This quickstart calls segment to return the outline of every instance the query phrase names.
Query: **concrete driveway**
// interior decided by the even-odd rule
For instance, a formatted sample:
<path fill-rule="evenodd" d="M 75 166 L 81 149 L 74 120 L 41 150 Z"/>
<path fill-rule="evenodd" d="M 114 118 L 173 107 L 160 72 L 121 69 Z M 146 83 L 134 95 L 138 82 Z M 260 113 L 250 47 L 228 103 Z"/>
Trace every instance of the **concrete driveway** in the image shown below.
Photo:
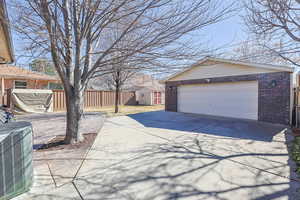
<path fill-rule="evenodd" d="M 168 112 L 161 111 L 111 118 L 107 119 L 101 131 L 73 183 L 78 194 L 74 195 L 68 194 L 71 198 L 80 199 L 140 199 L 144 200 L 163 199 L 190 199 L 221 200 L 281 200 L 285 199 L 294 200 L 300 199 L 297 189 L 300 185 L 291 169 L 292 163 L 289 159 L 286 142 L 289 136 L 286 132 L 286 128 L 282 126 L 256 122 Z"/>

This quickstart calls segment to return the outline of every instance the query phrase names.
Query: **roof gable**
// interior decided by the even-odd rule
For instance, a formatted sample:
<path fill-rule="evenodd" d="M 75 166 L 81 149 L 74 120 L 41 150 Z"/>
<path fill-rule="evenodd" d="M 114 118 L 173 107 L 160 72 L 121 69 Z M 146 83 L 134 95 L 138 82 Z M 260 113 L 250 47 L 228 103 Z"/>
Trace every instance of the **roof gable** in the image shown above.
<path fill-rule="evenodd" d="M 213 58 L 207 57 L 202 60 L 196 64 L 180 72 L 173 75 L 164 81 L 172 81 L 189 79 L 193 79 L 210 78 L 215 77 L 232 76 L 252 74 L 266 73 L 283 71 L 292 72 L 294 71 L 294 68 L 286 66 L 269 65 L 265 64 L 250 63 L 225 59 Z"/>

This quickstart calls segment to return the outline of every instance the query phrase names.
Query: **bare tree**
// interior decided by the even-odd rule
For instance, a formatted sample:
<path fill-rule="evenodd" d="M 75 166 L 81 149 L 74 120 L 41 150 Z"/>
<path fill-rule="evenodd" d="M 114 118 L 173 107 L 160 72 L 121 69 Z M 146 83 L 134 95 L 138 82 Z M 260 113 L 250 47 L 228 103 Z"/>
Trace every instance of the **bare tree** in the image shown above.
<path fill-rule="evenodd" d="M 259 41 L 255 39 L 251 40 L 247 40 L 243 41 L 235 46 L 229 56 L 232 59 L 255 63 L 276 64 L 288 64 L 288 61 L 287 61 L 279 56 L 278 55 L 278 54 L 269 48 L 267 48 L 264 44 Z M 268 45 L 273 49 L 280 49 L 280 43 L 269 43 Z"/>
<path fill-rule="evenodd" d="M 154 59 L 144 56 L 138 58 L 134 56 L 136 55 L 130 57 L 126 57 L 128 53 L 128 47 L 135 48 L 145 41 L 140 41 L 139 35 L 143 33 L 136 34 L 139 32 L 131 32 L 126 35 L 123 40 L 116 45 L 116 49 L 120 49 L 112 56 L 117 57 L 123 57 L 125 54 L 126 59 L 120 59 L 117 63 L 107 67 L 111 70 L 111 73 L 104 76 L 104 80 L 107 85 L 110 89 L 115 91 L 115 113 L 119 113 L 119 106 L 120 94 L 122 87 L 128 79 L 138 72 L 139 72 L 148 68 L 148 69 L 152 67 L 152 65 L 146 65 Z M 111 32 L 108 41 L 112 42 L 118 38 L 119 38 L 122 31 L 127 25 L 125 17 L 125 21 L 123 18 L 122 23 L 115 23 L 116 29 Z"/>
<path fill-rule="evenodd" d="M 300 66 L 299 58 L 300 48 L 300 37 L 299 33 L 300 27 L 300 17 L 299 19 L 300 12 L 299 5 L 300 7 L 300 2 L 296 0 L 247 0 L 245 4 L 247 10 L 247 14 L 245 17 L 245 21 L 252 34 L 253 32 L 259 41 L 264 41 L 264 46 L 269 50 L 273 52 L 277 55 L 295 65 Z M 276 46 L 271 45 L 275 43 L 281 44 Z"/>
<path fill-rule="evenodd" d="M 110 88 L 114 90 L 115 92 L 115 113 L 118 113 L 119 111 L 119 106 L 120 94 L 122 87 L 129 78 L 130 78 L 137 73 L 137 70 L 130 70 L 129 66 L 128 68 L 123 66 L 119 67 L 120 66 L 116 66 L 113 68 L 113 72 L 106 77 L 106 82 Z"/>
<path fill-rule="evenodd" d="M 14 13 L 19 15 L 13 20 L 16 30 L 21 34 L 28 49 L 35 55 L 51 55 L 56 70 L 62 82 L 65 91 L 67 111 L 67 123 L 65 143 L 73 143 L 81 140 L 82 136 L 78 131 L 83 110 L 84 92 L 88 83 L 91 78 L 113 72 L 110 67 L 125 62 L 131 63 L 143 61 L 144 66 L 159 66 L 171 59 L 185 59 L 193 54 L 188 53 L 189 48 L 185 41 L 187 34 L 224 19 L 232 11 L 231 6 L 222 7 L 222 1 L 216 0 L 113 0 L 106 1 L 99 0 L 14 0 L 17 2 L 12 6 L 16 9 Z M 118 32 L 118 37 L 111 39 L 111 32 Z M 126 41 L 129 35 L 135 35 L 134 40 Z M 117 44 L 126 43 L 126 47 Z"/>

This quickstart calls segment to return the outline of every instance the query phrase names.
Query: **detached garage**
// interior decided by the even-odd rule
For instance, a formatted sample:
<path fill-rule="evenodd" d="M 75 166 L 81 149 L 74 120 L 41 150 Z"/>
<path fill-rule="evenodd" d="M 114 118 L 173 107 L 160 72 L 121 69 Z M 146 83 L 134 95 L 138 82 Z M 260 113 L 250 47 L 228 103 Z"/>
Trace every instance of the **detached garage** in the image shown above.
<path fill-rule="evenodd" d="M 286 66 L 281 66 L 258 64 L 222 59 L 208 57 L 204 59 L 197 64 L 187 69 L 172 76 L 165 81 L 166 85 L 166 110 L 170 111 L 218 116 L 235 118 L 256 120 L 274 123 L 285 124 L 289 124 L 291 120 L 293 92 L 293 86 L 298 81 L 293 79 L 294 68 Z"/>

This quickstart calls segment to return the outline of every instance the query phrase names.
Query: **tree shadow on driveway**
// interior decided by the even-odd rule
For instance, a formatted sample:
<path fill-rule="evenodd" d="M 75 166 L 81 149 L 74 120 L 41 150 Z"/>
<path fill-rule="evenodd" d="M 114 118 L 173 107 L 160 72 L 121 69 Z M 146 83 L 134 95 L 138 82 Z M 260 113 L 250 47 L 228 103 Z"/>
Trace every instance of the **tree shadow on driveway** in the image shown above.
<path fill-rule="evenodd" d="M 252 120 L 245 120 L 230 118 L 219 117 L 203 115 L 189 114 L 179 113 L 173 112 L 157 111 L 152 112 L 148 112 L 129 115 L 128 116 L 133 119 L 147 127 L 191 132 L 198 133 L 202 133 L 214 135 L 223 136 L 242 139 L 248 139 L 252 140 L 269 142 L 273 141 L 273 137 L 279 133 L 284 132 L 288 130 L 287 126 L 275 124 L 260 122 Z"/>
<path fill-rule="evenodd" d="M 180 141 L 174 142 L 149 143 L 142 148 L 136 149 L 121 153 L 131 155 L 127 158 L 117 162 L 95 166 L 76 178 L 75 183 L 82 196 L 86 199 L 141 199 L 145 200 L 160 199 L 189 199 L 222 200 L 244 199 L 247 200 L 260 200 L 285 199 L 294 200 L 299 199 L 297 189 L 299 182 L 284 176 L 281 172 L 285 170 L 284 163 L 278 162 L 276 158 L 288 155 L 279 153 L 250 153 L 226 151 L 218 153 L 208 150 L 212 148 L 200 142 L 195 136 L 194 140 L 185 140 L 184 146 Z M 268 166 L 256 166 L 254 161 L 267 162 Z M 253 158 L 250 163 L 246 161 L 249 157 Z M 109 158 L 103 158 L 104 162 Z"/>

